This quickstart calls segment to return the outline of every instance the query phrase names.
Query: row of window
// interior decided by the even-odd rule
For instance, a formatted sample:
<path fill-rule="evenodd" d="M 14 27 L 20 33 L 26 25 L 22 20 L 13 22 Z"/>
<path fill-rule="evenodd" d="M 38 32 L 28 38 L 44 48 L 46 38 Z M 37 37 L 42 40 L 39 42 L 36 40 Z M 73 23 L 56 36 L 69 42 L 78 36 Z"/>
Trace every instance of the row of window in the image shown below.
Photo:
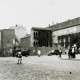
<path fill-rule="evenodd" d="M 34 38 L 35 38 L 39 37 L 39 33 L 38 32 L 34 32 Z"/>
<path fill-rule="evenodd" d="M 66 38 L 61 39 L 61 37 L 58 41 L 59 43 L 64 42 L 65 43 L 66 42 Z M 68 42 L 70 42 L 70 37 L 68 37 Z"/>
<path fill-rule="evenodd" d="M 34 41 L 33 45 L 34 43 L 34 46 L 38 46 L 38 41 Z"/>

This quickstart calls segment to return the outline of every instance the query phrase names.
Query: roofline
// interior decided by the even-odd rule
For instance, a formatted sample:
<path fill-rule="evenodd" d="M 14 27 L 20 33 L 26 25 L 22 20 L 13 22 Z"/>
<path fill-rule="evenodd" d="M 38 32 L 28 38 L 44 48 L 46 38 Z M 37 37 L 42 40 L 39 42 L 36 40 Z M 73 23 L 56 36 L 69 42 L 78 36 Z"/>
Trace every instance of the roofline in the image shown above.
<path fill-rule="evenodd" d="M 58 29 L 54 29 L 51 31 L 55 31 L 67 28 L 73 27 L 79 25 L 80 25 L 80 23 L 75 25 L 65 27 Z"/>
<path fill-rule="evenodd" d="M 32 27 L 31 31 L 32 29 L 35 30 L 53 30 L 50 28 L 44 28 L 36 27 Z"/>
<path fill-rule="evenodd" d="M 20 38 L 22 39 L 27 38 L 32 36 L 27 36 L 25 37 Z"/>
<path fill-rule="evenodd" d="M 80 25 L 80 17 L 76 18 L 66 21 L 59 23 L 53 25 L 46 28 L 50 28 L 56 30 L 62 29 L 74 26 L 79 25 Z M 64 27 L 62 24 L 64 24 L 65 23 Z M 76 22 L 76 20 L 77 20 L 77 21 Z M 70 23 L 67 23 L 68 22 Z"/>

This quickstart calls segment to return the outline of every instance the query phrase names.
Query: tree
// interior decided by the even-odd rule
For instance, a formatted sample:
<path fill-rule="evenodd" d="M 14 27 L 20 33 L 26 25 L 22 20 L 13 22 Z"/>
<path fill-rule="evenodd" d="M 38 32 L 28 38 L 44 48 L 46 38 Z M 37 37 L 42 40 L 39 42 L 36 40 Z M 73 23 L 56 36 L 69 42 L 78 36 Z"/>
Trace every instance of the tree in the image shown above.
<path fill-rule="evenodd" d="M 79 48 L 80 46 L 80 36 L 79 35 L 75 35 L 77 36 L 74 36 L 73 40 L 73 44 L 77 44 L 77 48 Z"/>

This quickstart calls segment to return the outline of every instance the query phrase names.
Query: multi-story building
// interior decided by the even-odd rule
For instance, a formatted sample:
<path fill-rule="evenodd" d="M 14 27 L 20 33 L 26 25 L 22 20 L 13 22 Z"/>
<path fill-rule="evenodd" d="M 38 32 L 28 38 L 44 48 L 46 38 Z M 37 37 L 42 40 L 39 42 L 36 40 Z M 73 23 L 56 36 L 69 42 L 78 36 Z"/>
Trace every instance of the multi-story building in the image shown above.
<path fill-rule="evenodd" d="M 80 34 L 80 18 L 77 18 L 70 20 L 60 23 L 53 25 L 49 27 L 47 27 L 53 29 L 52 35 L 53 41 L 53 45 L 61 45 L 62 47 L 69 48 L 75 43 L 74 40 L 76 37 L 76 36 Z"/>
<path fill-rule="evenodd" d="M 26 46 L 27 46 L 27 43 L 30 45 L 28 45 L 30 47 L 36 47 L 34 48 L 42 47 L 42 49 L 43 53 L 47 53 L 45 52 L 50 50 L 51 49 L 55 49 L 53 48 L 57 49 L 55 48 L 59 49 L 60 47 L 67 48 L 67 49 L 73 46 L 73 44 L 76 44 L 78 48 L 80 47 L 80 43 L 78 44 L 76 43 L 80 42 L 80 18 L 74 18 L 76 19 L 69 20 L 64 22 L 58 23 L 48 27 L 44 28 L 32 27 L 31 32 L 31 36 L 32 37 L 28 39 L 28 38 L 23 38 L 22 42 L 23 40 L 22 44 L 25 44 L 24 48 Z M 28 43 L 29 41 L 29 39 L 30 39 L 30 44 Z M 28 41 L 25 41 L 25 39 L 28 40 Z M 44 51 L 43 49 L 44 47 Z"/>
<path fill-rule="evenodd" d="M 44 46 L 47 47 L 51 47 L 52 45 L 52 33 L 51 29 L 43 28 L 32 27 L 31 32 L 31 47 L 40 47 Z"/>
<path fill-rule="evenodd" d="M 9 49 L 13 49 L 13 47 L 17 44 L 15 44 L 17 40 L 15 33 L 15 30 L 13 29 L 2 29 L 4 30 L 0 30 L 0 52 L 1 50 L 3 55 L 3 52 L 5 56 L 7 54 L 4 52 L 11 50 Z M 16 41 L 15 42 L 15 40 L 16 40 Z"/>

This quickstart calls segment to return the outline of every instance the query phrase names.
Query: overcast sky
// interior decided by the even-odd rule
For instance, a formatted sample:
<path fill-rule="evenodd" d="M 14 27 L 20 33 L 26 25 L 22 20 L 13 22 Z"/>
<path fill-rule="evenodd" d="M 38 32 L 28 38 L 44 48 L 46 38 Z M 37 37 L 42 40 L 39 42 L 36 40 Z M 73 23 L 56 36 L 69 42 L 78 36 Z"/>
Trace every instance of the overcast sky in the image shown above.
<path fill-rule="evenodd" d="M 17 24 L 22 25 L 25 27 L 26 27 L 28 33 L 30 33 L 31 26 L 32 27 L 46 27 L 50 24 L 52 25 L 53 22 L 54 24 L 57 23 L 65 21 L 69 19 L 71 19 L 75 18 L 80 17 L 80 0 L 0 0 L 0 29 L 8 28 Z"/>

